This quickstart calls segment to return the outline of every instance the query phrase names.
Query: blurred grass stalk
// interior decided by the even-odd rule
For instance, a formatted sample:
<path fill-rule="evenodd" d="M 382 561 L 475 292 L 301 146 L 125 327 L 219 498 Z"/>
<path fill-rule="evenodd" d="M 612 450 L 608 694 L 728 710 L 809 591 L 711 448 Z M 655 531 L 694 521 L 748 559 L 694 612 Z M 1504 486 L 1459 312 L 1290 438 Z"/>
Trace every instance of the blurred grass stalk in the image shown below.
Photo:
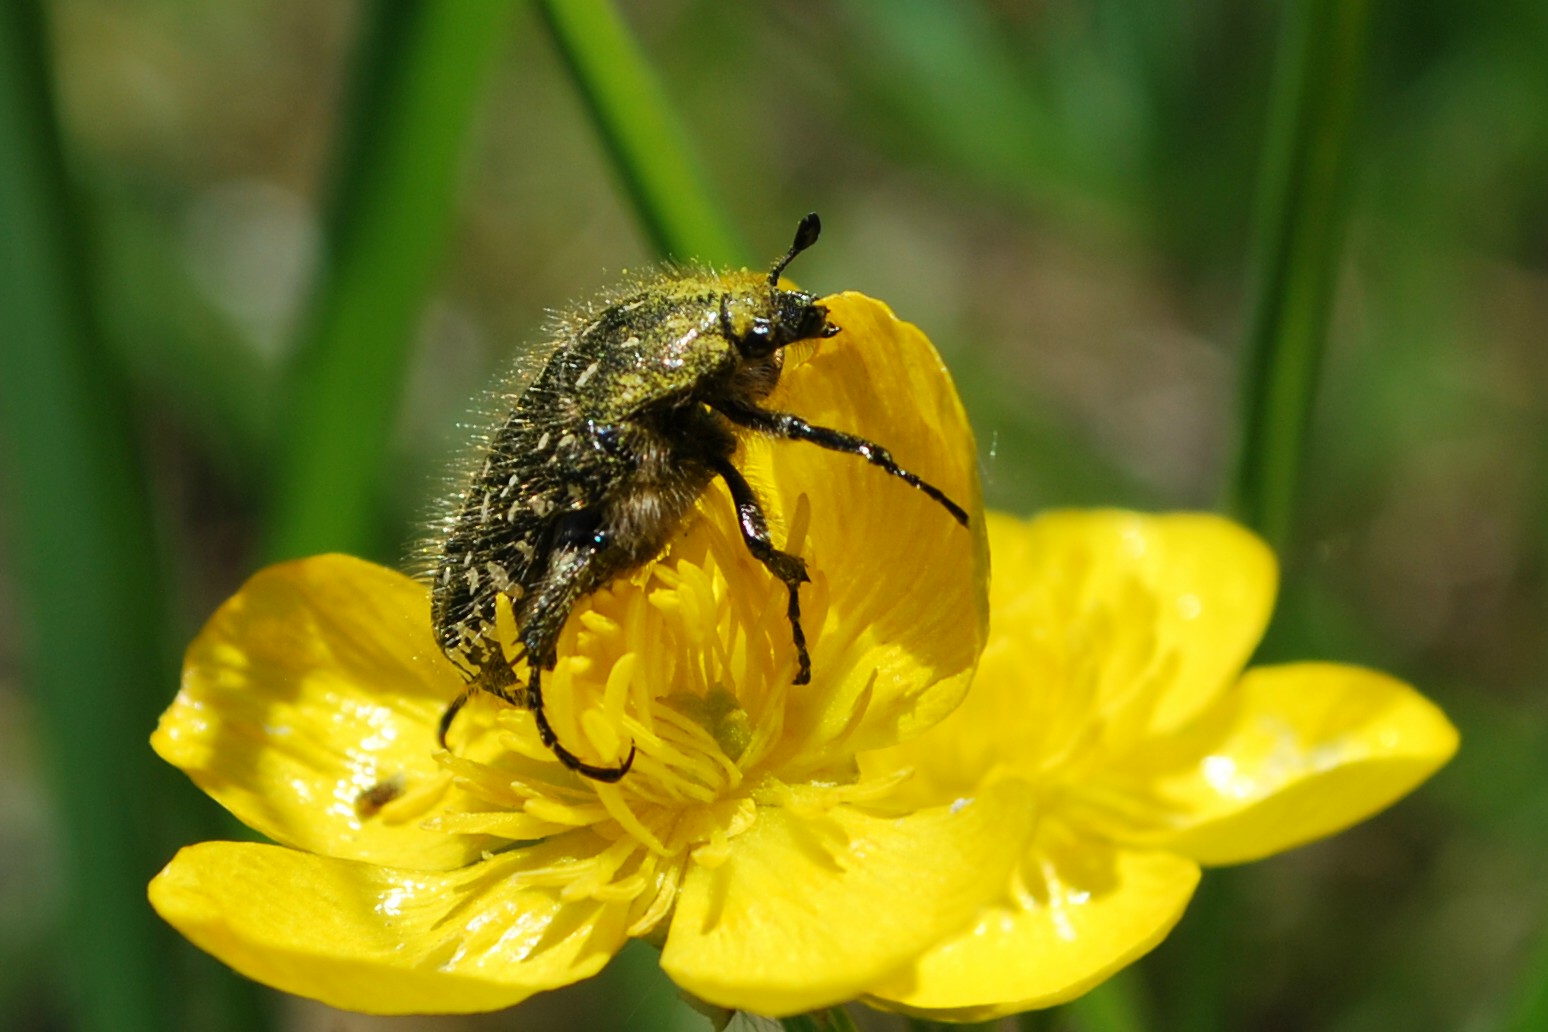
<path fill-rule="evenodd" d="M 171 1026 L 172 972 L 163 960 L 166 934 L 145 904 L 144 885 L 165 857 L 156 855 L 157 795 L 145 738 L 175 677 L 163 649 L 165 602 L 158 576 L 154 538 L 123 378 L 101 341 L 88 284 L 89 259 L 78 209 L 68 184 L 52 96 L 49 40 L 38 0 L 18 0 L 0 5 L 0 270 L 0 322 L 5 326 L 0 362 L 0 434 L 11 559 L 28 623 L 22 628 L 32 692 L 49 761 L 65 853 L 69 922 L 63 950 L 69 981 L 63 984 L 77 1029 L 154 1031 Z"/>
<path fill-rule="evenodd" d="M 1284 561 L 1293 536 L 1299 482 L 1340 264 L 1372 17 L 1371 0 L 1293 0 L 1285 8 L 1258 192 L 1255 249 L 1250 268 L 1254 291 L 1242 364 L 1238 450 L 1228 489 L 1227 510 L 1266 539 Z M 1227 995 L 1236 981 L 1229 944 L 1240 931 L 1242 918 L 1234 871 L 1213 871 L 1177 931 L 1169 1027 L 1204 1030 L 1229 1027 Z"/>
<path fill-rule="evenodd" d="M 1242 367 L 1239 448 L 1229 489 L 1228 508 L 1237 518 L 1263 535 L 1281 556 L 1290 537 L 1307 434 L 1339 268 L 1346 219 L 1355 125 L 1363 91 L 1372 11 L 1372 0 L 1294 0 L 1286 5 L 1264 161 L 1260 173 L 1255 250 L 1252 263 L 1254 297 Z"/>
<path fill-rule="evenodd" d="M 538 4 L 645 231 L 660 257 L 695 258 L 719 265 L 746 265 L 747 250 L 720 206 L 684 129 L 657 75 L 614 6 L 606 0 L 539 0 Z"/>
<path fill-rule="evenodd" d="M 506 41 L 511 5 L 506 0 L 472 3 L 402 0 L 362 6 L 363 30 L 352 89 L 341 112 L 323 265 L 295 357 L 283 388 L 273 502 L 266 536 L 266 558 L 274 560 L 330 550 L 380 557 L 386 545 L 380 490 L 391 459 L 390 443 L 421 311 L 454 225 L 461 156 L 493 62 Z"/>

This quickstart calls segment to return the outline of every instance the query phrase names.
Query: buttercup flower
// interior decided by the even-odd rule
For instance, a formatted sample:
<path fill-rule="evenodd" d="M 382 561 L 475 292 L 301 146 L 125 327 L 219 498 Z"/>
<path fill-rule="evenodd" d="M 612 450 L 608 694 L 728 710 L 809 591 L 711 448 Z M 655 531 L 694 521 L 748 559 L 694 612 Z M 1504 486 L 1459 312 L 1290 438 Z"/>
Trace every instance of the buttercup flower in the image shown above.
<path fill-rule="evenodd" d="M 1246 531 L 1218 517 L 1061 512 L 1025 522 L 982 512 L 962 409 L 929 342 L 875 301 L 845 294 L 826 300 L 843 335 L 793 354 L 773 406 L 873 437 L 973 512 L 966 532 L 932 501 L 852 457 L 786 443 L 748 442 L 742 459 L 782 540 L 807 559 L 814 579 L 801 592 L 814 679 L 796 687 L 784 589 L 745 551 L 728 496 L 717 484 L 660 559 L 584 601 L 569 621 L 544 690 L 553 727 L 569 749 L 604 766 L 638 745 L 633 770 L 611 786 L 576 776 L 540 745 L 530 714 L 480 696 L 458 717 L 448 753 L 435 746 L 437 720 L 463 682 L 431 640 L 426 588 L 402 575 L 344 556 L 325 556 L 262 571 L 217 612 L 188 652 L 183 687 L 152 739 L 157 751 L 273 844 L 210 842 L 183 849 L 150 886 L 151 903 L 191 940 L 256 980 L 349 1009 L 382 1013 L 488 1011 L 596 973 L 630 936 L 659 944 L 663 969 L 693 995 L 722 1006 L 781 1016 L 853 999 L 939 1018 L 973 1020 L 1057 1003 L 1085 991 L 1153 947 L 1178 920 L 1204 865 L 1252 860 L 1334 832 L 1392 803 L 1444 763 L 1458 743 L 1447 719 L 1409 687 L 1370 670 L 1308 662 L 1240 672 L 1268 621 L 1277 576 L 1271 553 Z M 985 597 L 986 529 L 996 569 Z"/>
<path fill-rule="evenodd" d="M 890 798 L 910 810 L 1013 788 L 1034 818 L 1001 895 L 970 927 L 929 949 L 911 969 L 872 988 L 872 1003 L 938 1018 L 977 1020 L 1055 1004 L 1081 994 L 1155 946 L 1178 920 L 1205 866 L 1257 859 L 1335 832 L 1393 803 L 1441 766 L 1457 748 L 1457 733 L 1438 709 L 1409 687 L 1375 671 L 1324 662 L 1242 669 L 1267 624 L 1277 579 L 1273 556 L 1259 540 L 1227 520 L 1205 515 L 1148 516 L 1112 511 L 1055 513 L 1026 522 L 989 514 L 992 566 L 990 635 L 971 691 L 960 708 L 919 738 L 860 758 L 863 780 L 876 783 L 899 771 L 915 772 Z"/>
<path fill-rule="evenodd" d="M 773 406 L 875 438 L 974 514 L 966 531 L 935 502 L 855 458 L 793 443 L 748 442 L 741 464 L 758 487 L 779 539 L 807 558 L 813 581 L 801 591 L 814 675 L 797 687 L 784 588 L 746 553 L 727 493 L 717 484 L 660 559 L 586 600 L 571 617 L 544 688 L 551 722 L 568 749 L 604 765 L 638 744 L 632 771 L 613 786 L 569 772 L 539 743 L 530 714 L 480 696 L 456 720 L 448 753 L 436 748 L 436 722 L 463 682 L 432 642 L 425 587 L 399 574 L 344 556 L 325 556 L 264 570 L 221 607 L 189 649 L 181 691 L 152 738 L 156 751 L 273 844 L 210 842 L 183 849 L 149 887 L 154 908 L 193 942 L 254 979 L 344 1008 L 379 1013 L 495 1010 L 596 973 L 630 936 L 660 943 L 662 968 L 685 989 L 713 1004 L 781 1016 L 846 1000 L 905 975 L 922 951 L 970 924 L 1010 878 L 1034 819 L 1014 783 L 920 806 L 876 805 L 905 774 L 858 775 L 855 754 L 900 744 L 938 721 L 961 701 L 983 642 L 985 551 L 971 436 L 950 381 L 927 340 L 876 301 L 848 294 L 826 300 L 843 334 L 791 356 Z"/>

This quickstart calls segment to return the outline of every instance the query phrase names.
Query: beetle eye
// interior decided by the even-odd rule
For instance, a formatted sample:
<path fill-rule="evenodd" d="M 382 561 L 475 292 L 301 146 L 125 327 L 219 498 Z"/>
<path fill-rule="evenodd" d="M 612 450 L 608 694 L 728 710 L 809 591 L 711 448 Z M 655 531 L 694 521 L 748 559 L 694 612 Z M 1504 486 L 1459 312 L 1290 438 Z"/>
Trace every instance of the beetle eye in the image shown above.
<path fill-rule="evenodd" d="M 774 351 L 777 345 L 771 323 L 766 319 L 755 319 L 752 328 L 737 342 L 744 357 L 752 359 L 765 358 Z"/>

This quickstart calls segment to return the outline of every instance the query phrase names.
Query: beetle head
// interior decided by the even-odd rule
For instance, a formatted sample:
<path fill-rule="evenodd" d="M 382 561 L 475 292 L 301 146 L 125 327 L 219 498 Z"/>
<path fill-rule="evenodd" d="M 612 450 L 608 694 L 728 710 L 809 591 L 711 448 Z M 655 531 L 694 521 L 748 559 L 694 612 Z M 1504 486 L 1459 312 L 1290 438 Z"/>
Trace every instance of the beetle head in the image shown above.
<path fill-rule="evenodd" d="M 818 303 L 815 296 L 806 292 L 780 289 L 777 283 L 785 269 L 796 256 L 816 242 L 820 235 L 821 225 L 819 216 L 814 212 L 805 216 L 799 224 L 791 247 L 773 266 L 768 278 L 769 294 L 767 313 L 755 317 L 746 331 L 733 337 L 734 341 L 745 359 L 754 360 L 766 358 L 779 349 L 793 342 L 831 336 L 839 332 L 839 328 L 827 322 L 827 308 Z"/>

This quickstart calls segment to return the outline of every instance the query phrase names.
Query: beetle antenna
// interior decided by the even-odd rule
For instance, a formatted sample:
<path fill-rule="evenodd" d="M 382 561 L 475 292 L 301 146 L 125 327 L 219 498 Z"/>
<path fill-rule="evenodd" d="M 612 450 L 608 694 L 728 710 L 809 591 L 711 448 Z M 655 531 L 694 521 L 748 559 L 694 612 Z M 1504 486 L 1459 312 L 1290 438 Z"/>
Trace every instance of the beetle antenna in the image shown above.
<path fill-rule="evenodd" d="M 794 240 L 788 252 L 774 264 L 769 277 L 769 286 L 775 289 L 784 270 L 797 255 L 814 244 L 818 240 L 821 230 L 820 218 L 815 211 L 804 216 L 798 225 Z"/>

